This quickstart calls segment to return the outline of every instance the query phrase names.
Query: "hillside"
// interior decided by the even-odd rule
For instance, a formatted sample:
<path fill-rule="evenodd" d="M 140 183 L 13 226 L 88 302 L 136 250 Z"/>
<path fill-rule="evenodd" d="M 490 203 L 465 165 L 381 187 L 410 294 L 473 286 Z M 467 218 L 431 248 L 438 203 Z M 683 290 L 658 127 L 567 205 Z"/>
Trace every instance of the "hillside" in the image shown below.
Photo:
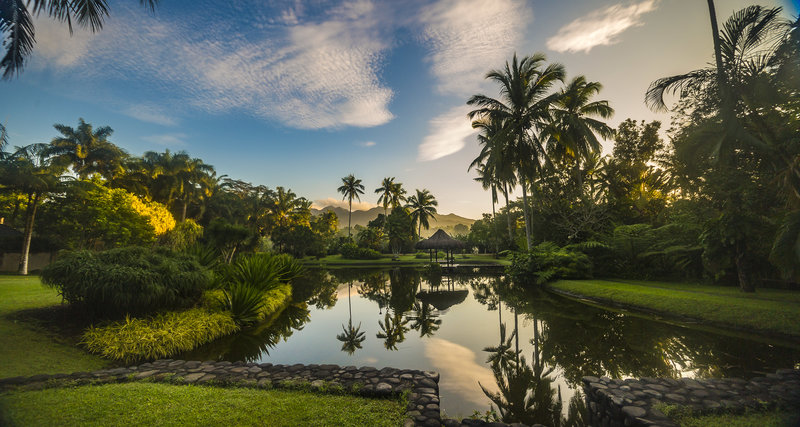
<path fill-rule="evenodd" d="M 430 222 L 430 229 L 421 231 L 424 238 L 431 235 L 439 228 L 443 229 L 450 234 L 454 234 L 454 229 L 456 225 L 461 224 L 469 228 L 476 220 L 458 216 L 460 215 L 450 214 L 437 215 Z M 352 226 L 360 225 L 366 227 L 368 223 L 384 212 L 382 207 L 377 207 L 367 210 L 354 210 L 352 213 Z M 328 206 L 321 209 L 310 209 L 313 215 L 319 215 L 321 212 L 329 210 L 334 211 L 339 219 L 339 228 L 346 228 L 348 224 L 348 210 L 344 208 Z"/>

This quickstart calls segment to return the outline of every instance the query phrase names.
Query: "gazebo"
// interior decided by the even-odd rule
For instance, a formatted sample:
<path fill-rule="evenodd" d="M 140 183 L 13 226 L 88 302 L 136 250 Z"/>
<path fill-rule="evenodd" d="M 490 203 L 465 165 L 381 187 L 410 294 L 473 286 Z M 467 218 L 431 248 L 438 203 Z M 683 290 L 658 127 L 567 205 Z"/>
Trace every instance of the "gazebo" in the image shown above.
<path fill-rule="evenodd" d="M 446 263 L 449 264 L 453 261 L 452 251 L 456 249 L 464 249 L 467 245 L 463 242 L 455 239 L 449 236 L 446 232 L 439 228 L 430 238 L 418 242 L 415 246 L 416 249 L 426 249 L 430 251 L 430 259 L 433 263 L 435 252 L 435 259 L 438 263 L 438 250 L 442 249 L 446 251 Z"/>

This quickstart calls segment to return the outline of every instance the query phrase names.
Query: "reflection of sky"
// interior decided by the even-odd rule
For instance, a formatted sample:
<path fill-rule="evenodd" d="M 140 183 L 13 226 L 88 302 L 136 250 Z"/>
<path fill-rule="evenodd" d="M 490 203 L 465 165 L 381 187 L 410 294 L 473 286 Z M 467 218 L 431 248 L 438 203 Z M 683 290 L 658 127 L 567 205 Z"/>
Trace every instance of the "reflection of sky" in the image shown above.
<path fill-rule="evenodd" d="M 336 291 L 338 298 L 334 307 L 327 309 L 310 308 L 310 321 L 262 357 L 261 362 L 289 364 L 306 363 L 403 368 L 440 371 L 440 395 L 442 408 L 450 417 L 469 416 L 476 410 L 486 412 L 490 403 L 480 388 L 479 383 L 491 391 L 497 390 L 491 371 L 486 363 L 488 354 L 482 349 L 499 344 L 501 318 L 507 329 L 507 337 L 514 331 L 515 315 L 504 302 L 499 310 L 490 311 L 474 299 L 474 291 L 460 285 L 456 289 L 469 289 L 470 295 L 462 303 L 454 305 L 444 312 L 432 311 L 442 323 L 432 337 L 420 337 L 419 332 L 409 328 L 395 352 L 386 350 L 383 340 L 375 337 L 381 330 L 379 323 L 390 308 L 382 307 L 359 293 L 361 281 L 354 281 L 348 295 L 348 283 L 340 284 Z M 596 314 L 606 312 L 574 302 L 559 299 L 531 305 L 542 311 L 537 319 L 539 332 L 544 335 L 549 327 L 550 336 L 561 336 L 565 339 L 603 335 L 620 342 L 613 348 L 631 352 L 628 357 L 647 360 L 654 350 L 675 372 L 687 377 L 698 376 L 698 367 L 709 367 L 698 363 L 740 363 L 747 369 L 763 369 L 765 363 L 773 363 L 784 359 L 752 362 L 748 357 L 765 357 L 763 345 L 753 345 L 748 341 L 740 341 L 741 348 L 754 347 L 752 355 L 743 354 L 720 358 L 719 353 L 699 361 L 682 359 L 693 357 L 676 350 L 686 346 L 691 347 L 702 341 L 718 347 L 727 338 L 620 314 L 609 316 L 615 319 L 628 319 L 623 329 L 616 323 L 593 324 Z M 519 349 L 529 363 L 533 363 L 534 319 L 531 313 L 521 313 L 517 316 Z M 352 324 L 365 334 L 362 348 L 349 355 L 341 350 L 342 343 L 335 338 L 350 321 L 348 305 L 352 306 Z M 559 365 L 550 376 L 554 387 L 560 387 L 565 415 L 569 400 L 575 392 L 565 380 L 565 372 Z M 658 334 L 659 342 L 651 348 L 641 334 Z M 601 360 L 608 363 L 625 356 L 611 354 Z M 556 335 L 555 326 L 568 329 Z M 616 330 L 606 330 L 604 325 L 616 325 Z M 723 374 L 728 371 L 712 365 Z M 717 350 L 737 351 L 726 347 Z M 387 280 L 387 293 L 391 289 Z"/>

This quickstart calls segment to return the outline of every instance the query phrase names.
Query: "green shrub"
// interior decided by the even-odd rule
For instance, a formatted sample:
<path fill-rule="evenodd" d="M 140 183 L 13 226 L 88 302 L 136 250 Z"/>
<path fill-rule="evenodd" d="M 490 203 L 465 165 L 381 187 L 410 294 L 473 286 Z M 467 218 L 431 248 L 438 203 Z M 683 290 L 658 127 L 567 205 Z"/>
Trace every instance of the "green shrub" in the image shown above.
<path fill-rule="evenodd" d="M 378 252 L 374 250 L 366 248 L 361 248 L 356 245 L 352 243 L 347 243 L 341 246 L 341 253 L 344 259 L 369 260 L 373 260 L 381 258 L 382 255 Z"/>
<path fill-rule="evenodd" d="M 53 263 L 44 269 L 41 276 L 44 284 L 57 290 L 69 304 L 82 305 L 91 315 L 110 318 L 151 313 L 163 310 L 189 307 L 196 303 L 210 283 L 210 274 L 198 264 L 195 258 L 184 254 L 179 254 L 163 248 L 127 247 L 102 252 L 80 251 L 64 253 Z"/>
<path fill-rule="evenodd" d="M 264 292 L 256 287 L 252 287 L 242 283 L 236 283 L 228 287 L 224 292 L 223 306 L 230 314 L 237 325 L 251 325 L 257 323 L 260 319 L 260 315 L 264 302 Z"/>
<path fill-rule="evenodd" d="M 238 327 L 229 313 L 223 312 L 212 312 L 201 307 L 179 312 L 168 312 L 141 319 L 127 317 L 121 321 L 98 327 L 91 327 L 83 334 L 83 343 L 90 351 L 111 359 L 122 361 L 126 363 L 170 357 L 181 352 L 188 351 L 223 336 L 236 332 Z"/>
<path fill-rule="evenodd" d="M 589 257 L 583 253 L 559 247 L 551 242 L 545 242 L 534 247 L 529 253 L 520 253 L 512 255 L 512 265 L 507 268 L 507 273 L 517 282 L 524 286 L 537 285 L 560 279 L 577 279 L 590 278 L 592 266 Z"/>
<path fill-rule="evenodd" d="M 427 252 L 418 252 L 414 255 L 416 259 L 429 259 L 431 255 Z M 439 251 L 434 254 L 434 258 L 436 258 L 438 254 L 438 259 L 442 260 L 446 258 L 446 253 L 441 251 Z"/>
<path fill-rule="evenodd" d="M 260 253 L 239 257 L 236 261 L 226 272 L 226 282 L 229 286 L 238 283 L 253 287 L 263 292 L 273 289 L 281 284 L 290 282 L 303 273 L 303 266 L 289 254 L 272 254 Z"/>

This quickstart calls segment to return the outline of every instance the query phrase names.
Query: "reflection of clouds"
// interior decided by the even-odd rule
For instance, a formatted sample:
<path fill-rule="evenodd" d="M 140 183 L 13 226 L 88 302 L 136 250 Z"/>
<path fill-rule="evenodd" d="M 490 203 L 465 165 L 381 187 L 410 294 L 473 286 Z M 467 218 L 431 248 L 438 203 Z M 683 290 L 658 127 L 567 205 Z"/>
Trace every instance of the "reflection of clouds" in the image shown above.
<path fill-rule="evenodd" d="M 378 360 L 378 358 L 374 357 L 367 357 L 362 359 L 363 363 L 370 365 L 374 365 L 377 364 Z"/>
<path fill-rule="evenodd" d="M 461 345 L 439 338 L 431 338 L 425 342 L 425 355 L 434 367 L 441 374 L 439 386 L 451 393 L 459 396 L 465 400 L 475 404 L 478 408 L 487 406 L 488 401 L 480 388 L 479 383 L 489 391 L 496 392 L 497 388 L 494 377 L 490 369 L 476 361 L 476 353 Z"/>

